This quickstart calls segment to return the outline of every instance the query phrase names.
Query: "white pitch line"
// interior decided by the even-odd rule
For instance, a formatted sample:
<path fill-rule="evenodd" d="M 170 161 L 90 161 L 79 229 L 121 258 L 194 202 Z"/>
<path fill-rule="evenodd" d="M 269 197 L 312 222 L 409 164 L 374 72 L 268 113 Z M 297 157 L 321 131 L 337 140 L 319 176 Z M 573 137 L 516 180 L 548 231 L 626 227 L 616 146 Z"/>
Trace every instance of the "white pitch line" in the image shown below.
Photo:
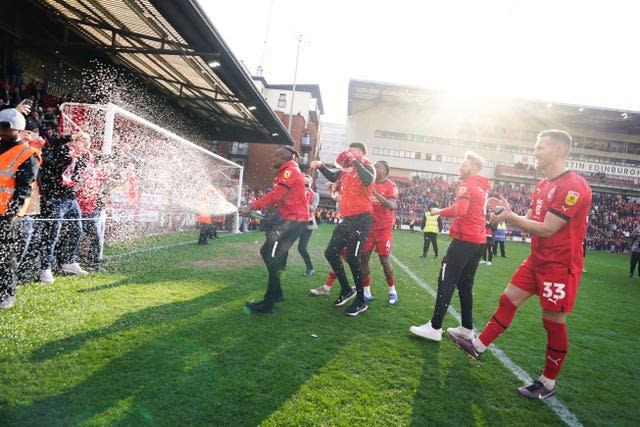
<path fill-rule="evenodd" d="M 187 241 L 168 245 L 150 247 L 132 251 L 130 252 L 111 255 L 103 257 L 105 260 L 124 257 L 142 253 L 154 251 L 176 247 L 185 245 L 194 244 L 196 240 Z M 222 238 L 229 236 L 228 234 L 224 234 L 219 237 Z"/>
<path fill-rule="evenodd" d="M 575 415 L 554 396 L 543 400 L 543 403 L 550 407 L 565 424 L 572 427 L 582 427 L 582 424 Z M 497 357 L 500 362 L 525 384 L 529 384 L 533 381 L 529 374 L 516 364 L 501 350 L 494 344 L 487 349 Z M 430 286 L 421 279 L 411 270 L 401 262 L 391 253 L 390 258 L 420 286 L 424 289 L 435 299 L 437 294 Z M 448 311 L 460 324 L 461 320 L 459 313 L 450 305 Z M 475 328 L 474 330 L 476 337 L 479 332 Z"/>
<path fill-rule="evenodd" d="M 117 258 L 126 257 L 137 254 L 154 251 L 171 248 L 185 245 L 189 244 L 193 244 L 196 240 L 184 242 L 168 245 L 158 246 L 141 249 L 132 251 L 125 253 L 116 254 L 102 257 L 106 260 Z"/>

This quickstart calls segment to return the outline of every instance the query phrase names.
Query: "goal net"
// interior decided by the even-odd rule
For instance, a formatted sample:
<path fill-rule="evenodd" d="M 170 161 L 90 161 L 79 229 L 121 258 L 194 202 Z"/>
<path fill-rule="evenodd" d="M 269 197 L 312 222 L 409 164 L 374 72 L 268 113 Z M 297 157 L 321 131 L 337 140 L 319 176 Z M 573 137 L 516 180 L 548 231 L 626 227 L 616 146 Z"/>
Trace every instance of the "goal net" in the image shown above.
<path fill-rule="evenodd" d="M 196 213 L 211 215 L 214 222 L 222 223 L 233 232 L 237 232 L 239 223 L 237 209 L 240 202 L 243 167 L 221 157 L 163 128 L 113 104 L 102 105 L 74 103 L 63 103 L 60 108 L 62 114 L 61 133 L 86 132 L 91 138 L 91 146 L 94 159 L 89 179 L 79 183 L 79 192 L 86 182 L 99 181 L 98 204 L 104 206 L 101 210 L 106 222 L 105 237 L 114 241 L 169 232 L 194 229 Z"/>

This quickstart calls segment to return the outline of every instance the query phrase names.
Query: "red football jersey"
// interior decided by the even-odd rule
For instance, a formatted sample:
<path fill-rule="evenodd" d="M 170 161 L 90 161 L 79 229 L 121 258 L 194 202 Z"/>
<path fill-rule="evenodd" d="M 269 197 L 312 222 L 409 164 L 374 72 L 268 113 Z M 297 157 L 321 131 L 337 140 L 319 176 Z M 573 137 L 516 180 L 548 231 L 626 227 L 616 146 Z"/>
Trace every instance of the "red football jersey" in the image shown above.
<path fill-rule="evenodd" d="M 540 237 L 533 235 L 531 239 L 531 255 L 536 267 L 543 265 L 549 269 L 557 268 L 562 269 L 570 268 L 570 272 L 581 272 L 583 267 L 583 241 L 585 236 L 592 195 L 591 189 L 585 179 L 573 171 L 568 171 L 551 180 L 544 179 L 537 184 L 533 192 L 531 202 L 532 220 L 543 222 L 548 211 L 568 221 L 555 234 L 549 237 Z"/>
<path fill-rule="evenodd" d="M 291 160 L 280 166 L 272 191 L 268 193 L 263 197 L 251 203 L 252 209 L 257 210 L 276 206 L 282 218 L 286 220 L 290 220 L 302 222 L 307 222 L 309 217 L 309 211 L 307 197 L 305 193 L 304 180 L 303 175 L 295 161 Z"/>
<path fill-rule="evenodd" d="M 395 211 L 387 208 L 372 194 L 371 199 L 373 210 L 372 212 L 373 218 L 372 230 L 387 229 L 392 229 L 395 222 Z M 374 189 L 383 197 L 387 199 L 397 199 L 399 193 L 397 185 L 392 181 L 388 179 L 381 183 L 374 183 Z"/>
<path fill-rule="evenodd" d="M 372 212 L 371 195 L 373 187 L 373 183 L 366 187 L 359 178 L 357 170 L 354 167 L 352 171 L 343 173 L 342 190 L 342 198 L 339 205 L 339 212 L 342 217 L 346 217 L 358 215 L 367 212 Z"/>

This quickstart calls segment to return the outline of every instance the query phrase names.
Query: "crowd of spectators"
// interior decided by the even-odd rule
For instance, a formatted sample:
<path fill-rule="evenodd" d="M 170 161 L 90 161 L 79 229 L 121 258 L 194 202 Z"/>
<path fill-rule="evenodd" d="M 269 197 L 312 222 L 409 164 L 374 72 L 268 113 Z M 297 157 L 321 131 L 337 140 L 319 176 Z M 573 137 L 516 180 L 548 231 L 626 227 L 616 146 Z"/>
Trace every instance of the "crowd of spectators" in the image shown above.
<path fill-rule="evenodd" d="M 32 104 L 31 112 L 26 116 L 26 130 L 37 130 L 43 136 L 57 132 L 59 119 L 59 107 L 62 103 L 72 101 L 74 96 L 69 93 L 64 93 L 59 96 L 55 96 L 47 92 L 47 85 L 39 81 L 33 80 L 27 83 L 16 76 L 14 78 L 0 79 L 0 96 L 2 104 L 2 108 L 14 108 L 21 102 L 26 99 L 31 100 Z"/>
<path fill-rule="evenodd" d="M 587 248 L 592 249 L 618 253 L 625 253 L 629 252 L 631 243 L 629 236 L 634 229 L 640 225 L 640 205 L 637 200 L 633 200 L 619 195 L 607 193 L 594 193 L 591 211 L 589 217 L 589 222 L 586 240 Z"/>
<path fill-rule="evenodd" d="M 89 250 L 84 252 L 84 264 L 92 270 L 104 270 L 101 264 L 102 226 L 99 218 L 101 205 L 98 201 L 98 188 L 103 180 L 95 159 L 89 151 L 90 138 L 87 134 L 59 135 L 59 105 L 70 100 L 68 93 L 58 98 L 46 92 L 46 85 L 38 81 L 24 82 L 17 74 L 0 80 L 0 110 L 17 111 L 25 116 L 20 129 L 20 139 L 36 150 L 40 168 L 36 181 L 32 185 L 32 194 L 19 214 L 18 229 L 17 278 L 19 282 L 26 283 L 38 280 L 53 283 L 53 273 L 60 271 L 73 274 L 88 274 L 77 262 L 78 249 L 81 243 L 86 244 Z M 31 101 L 29 109 L 26 100 Z"/>
<path fill-rule="evenodd" d="M 586 243 L 588 249 L 620 253 L 627 253 L 630 249 L 629 233 L 640 224 L 640 205 L 637 200 L 633 200 L 617 194 L 594 192 Z M 447 206 L 452 202 L 457 183 L 449 183 L 441 178 L 421 179 L 417 178 L 408 183 L 401 182 L 399 186 L 401 191 L 397 216 L 397 229 L 404 225 L 415 231 L 422 226 L 424 213 L 431 202 L 439 206 Z M 494 185 L 489 195 L 497 197 L 501 196 L 507 199 L 515 212 L 521 215 L 525 214 L 529 207 L 529 198 L 533 185 L 500 182 Z M 518 230 L 508 226 L 507 235 L 523 237 Z M 445 223 L 445 229 L 449 228 Z"/>

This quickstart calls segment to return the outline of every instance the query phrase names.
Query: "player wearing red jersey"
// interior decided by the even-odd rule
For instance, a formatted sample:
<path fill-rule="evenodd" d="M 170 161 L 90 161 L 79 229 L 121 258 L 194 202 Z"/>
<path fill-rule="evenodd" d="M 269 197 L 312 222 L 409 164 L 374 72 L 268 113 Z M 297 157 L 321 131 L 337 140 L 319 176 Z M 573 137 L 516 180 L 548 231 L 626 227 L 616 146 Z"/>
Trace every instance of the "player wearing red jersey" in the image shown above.
<path fill-rule="evenodd" d="M 472 315 L 473 299 L 472 292 L 476 270 L 486 244 L 485 231 L 485 215 L 489 182 L 487 178 L 479 175 L 483 165 L 483 158 L 472 152 L 467 152 L 459 170 L 461 181 L 456 190 L 456 197 L 452 205 L 444 209 L 434 208 L 430 210 L 430 214 L 453 218 L 449 233 L 452 240 L 443 259 L 438 277 L 438 288 L 433 315 L 430 322 L 424 325 L 410 327 L 410 332 L 428 340 L 439 342 L 442 336 L 442 324 L 453 294 L 454 288 L 458 288 L 461 310 L 461 326 L 454 328 L 448 328 L 447 332 L 471 337 L 473 333 L 473 322 Z"/>
<path fill-rule="evenodd" d="M 545 130 L 538 135 L 533 155 L 537 162 L 537 169 L 543 171 L 544 177 L 536 186 L 532 195 L 530 208 L 525 216 L 515 215 L 506 199 L 491 198 L 488 205 L 497 213 L 501 205 L 504 209 L 501 213 L 492 215 L 492 222 L 507 221 L 532 235 L 530 255 L 515 272 L 505 291 L 499 299 L 499 306 L 477 339 L 470 340 L 450 334 L 453 342 L 475 359 L 479 359 L 488 346 L 508 328 L 519 306 L 532 296 L 537 294 L 542 308 L 542 322 L 547 334 L 547 344 L 544 370 L 541 376 L 533 384 L 519 388 L 518 393 L 526 398 L 543 399 L 555 394 L 555 383 L 567 353 L 568 339 L 566 328 L 566 314 L 572 311 L 583 267 L 583 250 L 582 245 L 586 232 L 588 215 L 591 203 L 591 190 L 586 180 L 574 172 L 565 170 L 565 161 L 570 151 L 571 137 L 567 132 L 559 130 Z"/>
<path fill-rule="evenodd" d="M 342 180 L 342 195 L 339 206 L 339 212 L 343 221 L 337 225 L 334 231 L 325 251 L 325 256 L 339 280 L 341 287 L 341 293 L 334 306 L 342 306 L 355 297 L 354 303 L 344 311 L 347 315 L 356 316 L 368 308 L 364 300 L 362 267 L 359 255 L 362 246 L 366 240 L 372 223 L 372 209 L 371 197 L 375 175 L 375 170 L 370 161 L 364 158 L 366 147 L 364 143 L 356 142 L 350 144 L 348 150 L 340 153 L 336 159 L 336 163 L 342 170 L 335 171 L 329 169 L 319 161 L 310 162 L 310 168 L 317 168 L 329 181 L 334 182 L 341 176 Z M 350 267 L 356 288 L 355 292 L 350 286 L 340 256 L 341 249 L 347 247 L 347 261 Z"/>
<path fill-rule="evenodd" d="M 370 271 L 369 262 L 371 253 L 374 249 L 378 254 L 388 286 L 388 300 L 390 304 L 397 304 L 398 298 L 393 273 L 393 268 L 388 258 L 392 249 L 392 233 L 395 220 L 395 212 L 397 208 L 398 188 L 394 182 L 388 179 L 389 171 L 389 164 L 384 161 L 379 161 L 374 164 L 376 175 L 374 187 L 372 192 L 373 222 L 371 230 L 361 253 L 361 259 L 363 274 L 364 298 L 366 303 L 374 299 L 370 289 Z"/>
<path fill-rule="evenodd" d="M 240 214 L 247 214 L 252 210 L 271 209 L 271 219 L 265 222 L 265 231 L 266 239 L 260 251 L 268 271 L 268 283 L 267 290 L 262 301 L 254 302 L 249 302 L 245 305 L 251 312 L 266 313 L 272 313 L 275 302 L 284 300 L 280 279 L 280 274 L 285 262 L 288 251 L 292 245 L 307 228 L 307 223 L 309 216 L 309 211 L 303 176 L 295 159 L 297 153 L 292 147 L 283 147 L 276 150 L 273 155 L 273 166 L 278 172 L 272 190 L 263 197 L 239 208 Z"/>

